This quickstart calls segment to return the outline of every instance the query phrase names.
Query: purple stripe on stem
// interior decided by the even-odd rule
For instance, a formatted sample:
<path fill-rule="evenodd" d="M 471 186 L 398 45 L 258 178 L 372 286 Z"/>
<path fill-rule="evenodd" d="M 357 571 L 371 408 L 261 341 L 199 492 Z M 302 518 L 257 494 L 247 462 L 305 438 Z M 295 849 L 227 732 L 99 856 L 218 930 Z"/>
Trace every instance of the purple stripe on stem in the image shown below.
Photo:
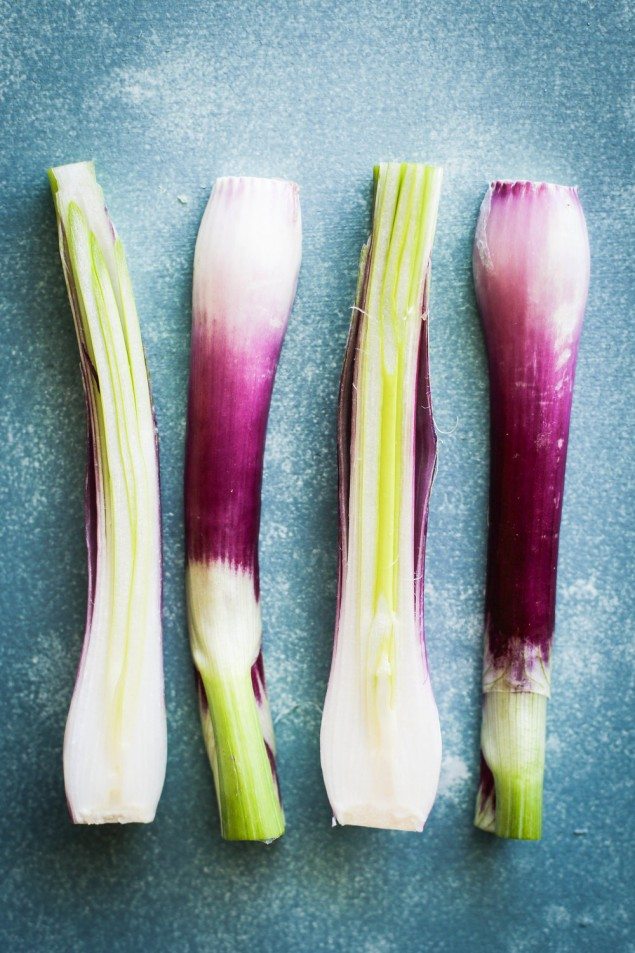
<path fill-rule="evenodd" d="M 266 427 L 274 380 L 283 334 L 260 341 L 256 349 L 253 340 L 245 350 L 228 335 L 221 320 L 199 320 L 194 316 L 189 394 L 185 486 L 186 514 L 186 541 L 188 558 L 203 561 L 221 560 L 252 573 L 258 595 L 258 537 L 260 518 L 260 499 Z"/>
<path fill-rule="evenodd" d="M 414 500 L 415 590 L 415 608 L 427 665 L 427 655 L 424 624 L 424 585 L 426 542 L 430 495 L 437 462 L 437 439 L 432 410 L 430 379 L 428 338 L 428 293 L 430 268 L 428 268 L 421 307 L 423 318 L 419 340 L 415 418 L 415 452 L 414 456 L 415 468 L 414 476 L 415 488 Z"/>
<path fill-rule="evenodd" d="M 477 299 L 485 332 L 490 374 L 491 453 L 488 560 L 486 599 L 486 649 L 489 664 L 496 670 L 505 670 L 517 690 L 530 690 L 533 666 L 548 664 L 554 628 L 557 559 L 572 395 L 578 346 L 588 288 L 589 256 L 585 219 L 575 189 L 543 183 L 493 182 L 482 206 L 474 246 L 474 270 Z"/>

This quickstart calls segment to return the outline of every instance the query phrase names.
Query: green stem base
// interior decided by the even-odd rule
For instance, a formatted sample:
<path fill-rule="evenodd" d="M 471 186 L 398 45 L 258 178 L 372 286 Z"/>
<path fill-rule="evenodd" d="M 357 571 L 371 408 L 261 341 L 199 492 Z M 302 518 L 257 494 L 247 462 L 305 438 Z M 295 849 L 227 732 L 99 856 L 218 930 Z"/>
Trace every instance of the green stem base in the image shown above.
<path fill-rule="evenodd" d="M 232 841 L 258 841 L 269 842 L 284 834 L 285 824 L 277 784 L 264 740 L 251 680 L 251 675 L 249 671 L 245 676 L 221 677 L 217 675 L 202 676 L 209 711 L 202 716 L 212 719 L 213 750 L 210 754 L 220 812 L 221 832 L 224 839 Z"/>
<path fill-rule="evenodd" d="M 541 838 L 542 818 L 542 798 L 544 771 L 547 697 L 539 694 L 528 693 L 490 692 L 484 695 L 481 746 L 485 766 L 477 799 L 475 825 L 500 837 L 527 840 L 537 840 Z"/>

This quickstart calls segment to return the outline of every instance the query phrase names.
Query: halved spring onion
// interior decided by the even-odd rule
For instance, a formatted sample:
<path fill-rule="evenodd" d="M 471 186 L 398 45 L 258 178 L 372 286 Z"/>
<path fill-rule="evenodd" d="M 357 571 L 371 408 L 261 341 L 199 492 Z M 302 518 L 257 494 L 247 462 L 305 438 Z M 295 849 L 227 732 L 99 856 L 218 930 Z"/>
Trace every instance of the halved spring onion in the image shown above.
<path fill-rule="evenodd" d="M 158 449 L 152 403 L 137 314 L 123 247 L 109 218 L 92 163 L 83 162 L 54 168 L 48 171 L 57 215 L 60 251 L 78 341 L 88 420 L 88 461 L 85 492 L 85 510 L 89 576 L 88 603 L 84 644 L 64 738 L 64 777 L 69 810 L 75 823 L 148 822 L 154 818 L 166 770 L 166 717 L 164 699 L 161 614 L 161 542 Z"/>
<path fill-rule="evenodd" d="M 439 776 L 441 744 L 438 714 L 430 683 L 423 627 L 423 582 L 428 501 L 436 462 L 436 435 L 431 410 L 427 327 L 430 262 L 442 177 L 440 167 L 385 162 L 376 168 L 372 234 L 361 255 L 358 288 L 341 381 L 338 429 L 340 516 L 339 592 L 333 658 L 321 729 L 321 761 L 328 797 L 337 823 L 421 831 L 434 802 Z"/>

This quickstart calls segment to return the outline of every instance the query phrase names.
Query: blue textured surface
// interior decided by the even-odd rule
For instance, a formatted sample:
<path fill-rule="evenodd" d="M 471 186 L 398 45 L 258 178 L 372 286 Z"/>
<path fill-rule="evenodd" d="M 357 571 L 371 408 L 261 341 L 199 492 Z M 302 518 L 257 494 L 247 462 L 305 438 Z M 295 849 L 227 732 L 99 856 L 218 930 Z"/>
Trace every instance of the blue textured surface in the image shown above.
<path fill-rule="evenodd" d="M 633 841 L 632 545 L 633 541 L 633 107 L 629 90 L 631 2 L 358 2 L 10 2 L 2 0 L 0 208 L 0 376 L 1 634 L 0 643 L 0 949 L 11 951 L 343 951 L 377 953 L 493 951 L 633 951 L 629 857 Z M 381 158 L 438 159 L 447 169 L 434 256 L 431 337 L 433 397 L 442 440 L 430 522 L 427 602 L 429 650 L 445 745 L 440 796 L 423 836 L 331 827 L 318 758 L 318 727 L 331 649 L 336 557 L 335 399 L 360 246 L 367 231 L 372 163 Z M 182 474 L 192 255 L 196 230 L 213 178 L 228 173 L 290 176 L 301 183 L 306 248 L 299 292 L 277 380 L 267 448 L 262 547 L 266 657 L 288 825 L 286 838 L 271 848 L 222 844 L 198 721 L 183 607 Z M 470 247 L 478 204 L 489 176 L 543 178 L 580 185 L 592 242 L 592 282 L 575 399 L 561 550 L 558 625 L 549 731 L 544 840 L 538 845 L 499 842 L 471 827 L 476 780 L 487 467 L 487 380 L 470 276 Z M 92 157 L 128 252 L 152 375 L 161 438 L 165 544 L 165 646 L 170 744 L 167 780 L 156 823 L 148 828 L 75 829 L 66 817 L 61 766 L 62 735 L 81 643 L 86 584 L 82 507 L 84 417 L 76 345 L 62 280 L 46 166 Z"/>

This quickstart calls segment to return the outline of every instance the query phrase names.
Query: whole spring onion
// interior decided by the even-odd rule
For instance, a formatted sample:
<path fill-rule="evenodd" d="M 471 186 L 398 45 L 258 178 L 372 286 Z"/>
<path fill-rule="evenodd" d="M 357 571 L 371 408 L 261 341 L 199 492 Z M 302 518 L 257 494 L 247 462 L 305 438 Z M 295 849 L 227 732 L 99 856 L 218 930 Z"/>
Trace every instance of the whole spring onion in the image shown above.
<path fill-rule="evenodd" d="M 491 462 L 480 778 L 475 824 L 504 838 L 540 839 L 541 829 L 547 699 L 550 693 L 550 661 L 555 615 L 557 557 L 573 386 L 578 347 L 589 282 L 589 246 L 584 215 L 575 189 L 544 183 L 495 181 L 484 198 L 476 230 L 473 263 L 477 301 L 484 329 L 489 362 L 491 430 Z"/>
<path fill-rule="evenodd" d="M 154 818 L 166 770 L 166 717 L 164 701 L 161 614 L 161 539 L 157 440 L 149 385 L 137 314 L 123 247 L 108 215 L 92 163 L 78 163 L 50 169 L 49 175 L 57 216 L 61 258 L 78 341 L 88 421 L 88 460 L 85 489 L 85 510 L 89 589 L 84 644 L 64 738 L 64 771 L 67 802 L 74 823 L 149 822 Z"/>
<path fill-rule="evenodd" d="M 217 179 L 198 233 L 194 262 L 192 335 L 185 482 L 188 617 L 193 658 L 198 673 L 203 731 L 215 781 L 223 837 L 230 840 L 272 841 L 285 831 L 276 773 L 274 734 L 266 695 L 261 647 L 261 614 L 259 600 L 258 543 L 261 486 L 266 427 L 276 368 L 294 297 L 301 258 L 301 218 L 297 185 L 282 180 L 232 177 Z"/>
<path fill-rule="evenodd" d="M 442 169 L 428 165 L 388 163 L 376 167 L 372 235 L 361 252 L 358 286 L 340 387 L 338 428 L 340 540 L 338 602 L 333 657 L 321 728 L 321 760 L 326 789 L 335 819 L 340 824 L 421 831 L 435 799 L 440 766 L 441 744 L 438 715 L 430 683 L 423 627 L 423 581 L 428 502 L 436 461 L 436 435 L 432 417 L 428 360 L 427 310 L 430 260 L 442 179 Z"/>

